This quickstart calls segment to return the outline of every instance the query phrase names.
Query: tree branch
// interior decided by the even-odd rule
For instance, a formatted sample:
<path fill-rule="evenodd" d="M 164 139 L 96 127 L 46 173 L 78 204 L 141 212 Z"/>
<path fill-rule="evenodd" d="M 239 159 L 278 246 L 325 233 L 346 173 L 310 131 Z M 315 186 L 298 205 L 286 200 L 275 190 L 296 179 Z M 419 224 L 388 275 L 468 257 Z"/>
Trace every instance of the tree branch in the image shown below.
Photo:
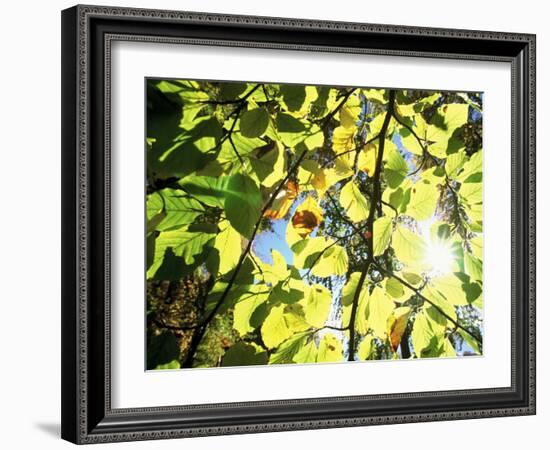
<path fill-rule="evenodd" d="M 229 140 L 231 144 L 233 150 L 239 160 L 241 166 L 245 164 L 235 145 L 232 139 L 232 134 L 236 125 L 238 119 L 242 110 L 246 104 L 248 98 L 260 87 L 264 85 L 258 83 L 254 88 L 249 91 L 243 98 L 236 101 L 232 101 L 229 103 L 235 103 L 239 106 L 230 114 L 235 114 L 234 119 L 230 128 L 221 140 L 219 145 L 221 146 L 225 140 Z"/>
<path fill-rule="evenodd" d="M 336 107 L 335 109 L 331 111 L 331 112 L 321 119 L 321 128 L 324 128 L 336 114 L 347 101 L 348 99 L 353 93 L 356 89 L 351 89 L 351 90 L 344 94 L 341 101 L 340 102 Z"/>
<path fill-rule="evenodd" d="M 348 331 L 349 329 L 349 325 L 346 327 L 338 327 L 329 325 L 325 325 L 321 327 L 314 330 L 313 332 L 315 333 L 325 329 L 329 329 L 339 331 Z"/>
<path fill-rule="evenodd" d="M 396 91 L 390 89 L 387 110 L 379 136 L 378 153 L 373 181 L 374 189 L 368 218 L 367 219 L 367 233 L 371 236 L 368 240 L 368 259 L 358 281 L 357 287 L 354 294 L 350 316 L 350 334 L 348 344 L 348 361 L 354 361 L 355 357 L 355 341 L 356 339 L 355 326 L 356 317 L 360 295 L 370 267 L 374 260 L 373 251 L 373 230 L 374 218 L 381 195 L 380 176 L 382 169 L 383 157 L 386 135 L 389 125 L 391 119 L 394 114 L 394 106 Z"/>

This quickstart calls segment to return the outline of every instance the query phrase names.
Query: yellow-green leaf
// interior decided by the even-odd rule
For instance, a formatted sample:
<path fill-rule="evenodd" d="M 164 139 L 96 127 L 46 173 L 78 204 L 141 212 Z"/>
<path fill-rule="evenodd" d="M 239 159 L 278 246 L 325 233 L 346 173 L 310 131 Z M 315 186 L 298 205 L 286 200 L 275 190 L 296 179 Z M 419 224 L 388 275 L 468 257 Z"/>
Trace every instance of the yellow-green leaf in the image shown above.
<path fill-rule="evenodd" d="M 308 343 L 304 345 L 292 358 L 293 362 L 298 363 L 313 363 L 317 362 L 317 358 L 318 350 L 313 341 L 309 341 Z"/>
<path fill-rule="evenodd" d="M 360 191 L 356 184 L 352 181 L 350 181 L 341 189 L 340 198 L 340 202 L 346 213 L 353 222 L 359 222 L 368 218 L 369 212 L 369 206 L 367 200 Z"/>
<path fill-rule="evenodd" d="M 268 358 L 267 352 L 255 343 L 250 343 L 238 342 L 227 350 L 222 359 L 222 366 L 238 366 L 261 365 L 267 364 Z"/>
<path fill-rule="evenodd" d="M 214 243 L 214 248 L 218 249 L 219 262 L 219 266 L 218 270 L 221 275 L 225 274 L 235 268 L 240 258 L 242 250 L 242 239 L 240 234 L 230 225 L 228 221 L 221 221 L 219 225 L 220 231 L 216 237 Z"/>
<path fill-rule="evenodd" d="M 308 293 L 303 301 L 306 321 L 311 325 L 317 328 L 322 327 L 327 320 L 331 305 L 332 299 L 330 291 L 326 288 L 318 284 L 315 284 L 308 289 Z"/>
<path fill-rule="evenodd" d="M 264 321 L 261 328 L 261 333 L 264 344 L 269 348 L 274 348 L 293 335 L 292 331 L 288 327 L 284 315 L 285 304 L 281 304 L 281 305 L 273 307 Z"/>
<path fill-rule="evenodd" d="M 374 337 L 368 334 L 360 343 L 358 347 L 358 355 L 360 360 L 366 360 L 375 359 L 376 355 L 377 348 L 376 347 L 376 343 Z"/>
<path fill-rule="evenodd" d="M 463 287 L 462 281 L 453 273 L 444 275 L 434 278 L 429 281 L 429 286 L 442 294 L 449 303 L 459 306 L 470 304 L 467 300 L 466 293 Z"/>
<path fill-rule="evenodd" d="M 439 196 L 439 192 L 434 184 L 422 183 L 417 183 L 412 187 L 410 200 L 405 213 L 419 221 L 427 220 L 433 216 Z"/>
<path fill-rule="evenodd" d="M 409 170 L 409 166 L 395 145 L 392 141 L 386 141 L 384 155 L 385 164 L 384 167 L 384 173 L 388 184 L 390 188 L 397 188 L 403 181 L 407 175 Z"/>
<path fill-rule="evenodd" d="M 463 183 L 460 188 L 459 192 L 464 201 L 470 205 L 473 205 L 481 203 L 483 199 L 483 194 L 482 183 Z"/>
<path fill-rule="evenodd" d="M 426 243 L 420 236 L 401 225 L 398 224 L 392 236 L 392 246 L 398 259 L 406 265 L 414 267 L 419 265 L 425 258 L 426 250 Z"/>
<path fill-rule="evenodd" d="M 317 362 L 335 362 L 342 361 L 343 357 L 343 348 L 341 340 L 337 338 L 332 333 L 328 333 L 323 336 L 319 345 L 318 353 L 317 358 Z"/>
<path fill-rule="evenodd" d="M 230 177 L 227 183 L 224 206 L 226 216 L 229 221 L 235 230 L 248 239 L 251 237 L 255 225 L 260 217 L 262 202 L 261 194 L 257 185 L 249 176 L 238 173 Z"/>
<path fill-rule="evenodd" d="M 375 287 L 371 294 L 369 295 L 367 304 L 366 313 L 367 321 L 369 328 L 373 330 L 374 334 L 381 339 L 386 339 L 387 323 L 389 317 L 393 311 L 395 306 L 394 303 L 388 295 L 380 287 Z"/>
<path fill-rule="evenodd" d="M 384 216 L 379 218 L 374 221 L 373 230 L 373 248 L 374 256 L 378 256 L 384 253 L 388 246 L 390 241 L 393 229 L 393 221 L 390 217 Z"/>
<path fill-rule="evenodd" d="M 314 265 L 312 270 L 312 274 L 322 278 L 334 275 L 340 276 L 346 274 L 348 267 L 348 256 L 346 251 L 342 246 L 336 245 L 332 245 L 328 250 L 324 251 L 318 260 Z"/>
<path fill-rule="evenodd" d="M 302 333 L 298 333 L 294 335 L 280 344 L 275 352 L 271 355 L 269 360 L 269 364 L 283 364 L 294 363 L 293 359 L 302 349 L 306 343 L 309 337 L 309 333 L 304 332 Z"/>
<path fill-rule="evenodd" d="M 253 331 L 255 327 L 251 325 L 250 320 L 256 309 L 266 302 L 269 295 L 269 289 L 264 285 L 255 285 L 250 287 L 250 291 L 243 294 L 237 301 L 234 308 L 233 317 L 233 328 L 242 336 Z"/>

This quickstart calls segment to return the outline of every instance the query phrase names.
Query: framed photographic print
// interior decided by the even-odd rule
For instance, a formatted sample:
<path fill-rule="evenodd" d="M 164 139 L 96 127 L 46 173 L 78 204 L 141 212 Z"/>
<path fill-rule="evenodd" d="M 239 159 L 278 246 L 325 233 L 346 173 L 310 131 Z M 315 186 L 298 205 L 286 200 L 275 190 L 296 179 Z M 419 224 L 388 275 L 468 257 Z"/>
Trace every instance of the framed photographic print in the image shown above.
<path fill-rule="evenodd" d="M 76 6 L 62 12 L 63 156 L 62 437 L 76 443 L 87 443 L 535 414 L 535 39 L 534 35 L 88 6 Z"/>

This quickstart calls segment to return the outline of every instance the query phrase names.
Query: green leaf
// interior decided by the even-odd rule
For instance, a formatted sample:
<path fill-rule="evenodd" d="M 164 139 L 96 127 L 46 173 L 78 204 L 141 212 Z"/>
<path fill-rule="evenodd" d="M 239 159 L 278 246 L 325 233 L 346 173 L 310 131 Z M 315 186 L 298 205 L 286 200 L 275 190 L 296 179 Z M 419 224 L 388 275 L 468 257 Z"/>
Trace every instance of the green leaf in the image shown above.
<path fill-rule="evenodd" d="M 340 276 L 345 274 L 348 269 L 348 256 L 346 250 L 342 247 L 338 245 L 333 245 L 332 247 L 325 251 L 313 267 L 312 274 L 318 277 L 325 278 L 334 275 Z"/>
<path fill-rule="evenodd" d="M 404 279 L 409 283 L 414 286 L 418 286 L 423 280 L 423 278 L 419 275 L 415 273 L 409 272 L 403 272 L 402 274 Z"/>
<path fill-rule="evenodd" d="M 197 257 L 202 254 L 206 246 L 214 237 L 214 233 L 205 231 L 189 231 L 186 229 L 178 229 L 162 232 L 158 235 L 155 242 L 155 252 L 152 264 L 147 273 L 147 278 L 152 278 L 161 266 L 166 253 L 168 253 L 173 256 L 181 258 L 180 264 L 193 265 Z"/>
<path fill-rule="evenodd" d="M 277 364 L 294 363 L 293 359 L 302 349 L 306 343 L 310 335 L 307 331 L 302 333 L 298 333 L 292 336 L 287 340 L 281 344 L 273 354 L 272 353 L 269 360 L 269 364 Z"/>
<path fill-rule="evenodd" d="M 390 217 L 384 216 L 375 220 L 373 226 L 373 248 L 374 256 L 378 256 L 384 253 L 388 246 L 390 241 L 393 229 L 393 221 Z"/>
<path fill-rule="evenodd" d="M 220 91 L 220 97 L 224 100 L 234 100 L 240 98 L 241 94 L 245 92 L 247 88 L 247 83 L 237 83 L 225 82 L 221 84 Z"/>
<path fill-rule="evenodd" d="M 159 334 L 150 337 L 147 348 L 147 369 L 168 369 L 179 368 L 179 349 L 174 332 L 166 330 Z"/>
<path fill-rule="evenodd" d="M 290 273 L 287 267 L 286 261 L 284 257 L 281 253 L 274 249 L 271 250 L 273 264 L 268 264 L 263 262 L 258 258 L 256 258 L 257 262 L 260 266 L 262 271 L 261 275 L 262 275 L 264 281 L 272 285 L 276 285 L 279 281 L 287 279 Z"/>
<path fill-rule="evenodd" d="M 337 338 L 331 333 L 326 333 L 320 341 L 317 358 L 317 362 L 338 362 L 343 360 L 343 348 L 341 340 Z"/>
<path fill-rule="evenodd" d="M 438 356 L 440 347 L 444 336 L 440 333 L 436 327 L 434 330 L 433 321 L 428 316 L 425 310 L 421 310 L 415 317 L 412 329 L 411 336 L 414 352 L 418 358 L 425 357 Z"/>
<path fill-rule="evenodd" d="M 260 148 L 266 145 L 265 141 L 260 138 L 249 138 L 244 136 L 240 133 L 232 133 L 232 140 L 226 139 L 223 143 L 221 149 L 216 160 L 211 165 L 212 167 L 205 168 L 201 173 L 202 175 L 219 176 L 223 173 L 230 173 L 235 168 L 241 169 L 241 160 L 253 157 L 255 152 L 259 151 Z"/>
<path fill-rule="evenodd" d="M 385 284 L 385 288 L 388 295 L 396 302 L 401 303 L 409 299 L 414 293 L 412 290 L 405 286 L 398 280 L 392 277 L 388 277 L 390 278 L 386 278 Z"/>
<path fill-rule="evenodd" d="M 385 339 L 387 334 L 387 321 L 395 307 L 394 303 L 391 298 L 387 295 L 385 291 L 378 287 L 375 287 L 371 294 L 369 295 L 367 303 L 366 312 L 367 321 L 369 328 L 373 330 L 374 334 L 381 339 Z"/>
<path fill-rule="evenodd" d="M 230 225 L 228 221 L 222 221 L 219 223 L 220 231 L 216 236 L 214 243 L 214 247 L 218 252 L 217 256 L 219 261 L 218 268 L 218 273 L 223 275 L 231 271 L 236 267 L 242 252 L 242 239 L 240 234 Z"/>
<path fill-rule="evenodd" d="M 310 327 L 305 321 L 303 316 L 302 305 L 294 304 L 288 305 L 282 304 L 277 306 L 272 307 L 261 327 L 261 334 L 264 344 L 269 348 L 274 348 L 295 334 L 296 331 L 303 331 Z"/>
<path fill-rule="evenodd" d="M 369 206 L 367 200 L 353 181 L 349 181 L 341 190 L 339 200 L 346 213 L 353 222 L 359 222 L 363 220 L 366 220 L 369 214 Z"/>
<path fill-rule="evenodd" d="M 352 304 L 355 292 L 357 288 L 360 276 L 360 272 L 355 272 L 350 275 L 348 280 L 344 286 L 342 290 L 342 297 L 341 301 L 343 306 L 348 306 Z"/>
<path fill-rule="evenodd" d="M 205 210 L 203 206 L 196 200 L 190 197 L 183 191 L 171 189 L 164 189 L 149 196 L 147 202 L 147 213 L 150 214 L 150 207 L 153 213 L 158 207 L 158 200 L 159 196 L 163 207 L 164 216 L 156 226 L 156 230 L 163 231 L 191 224 L 195 218 L 202 214 Z"/>
<path fill-rule="evenodd" d="M 262 205 L 262 200 L 259 188 L 251 178 L 243 174 L 235 174 L 230 177 L 227 183 L 225 195 L 224 207 L 226 216 L 235 230 L 236 230 L 247 239 L 251 238 L 254 228 L 260 218 Z"/>
<path fill-rule="evenodd" d="M 370 335 L 366 335 L 361 342 L 358 347 L 358 356 L 361 361 L 368 360 L 376 359 L 376 351 L 377 353 L 376 343 L 374 337 Z"/>
<path fill-rule="evenodd" d="M 313 341 L 310 341 L 302 347 L 300 351 L 299 351 L 292 357 L 292 361 L 296 363 L 313 363 L 317 362 L 317 358 L 318 350 Z"/>
<path fill-rule="evenodd" d="M 275 143 L 264 146 L 264 149 L 260 148 L 255 157 L 250 156 L 250 162 L 261 184 L 267 188 L 271 188 L 285 177 L 286 173 L 285 171 L 287 159 L 285 151 L 279 143 Z"/>
<path fill-rule="evenodd" d="M 291 248 L 294 253 L 294 264 L 297 269 L 311 269 L 311 273 L 319 277 L 327 277 L 333 275 L 342 275 L 347 272 L 348 264 L 348 255 L 344 248 L 336 244 L 333 240 L 320 237 L 311 238 L 295 241 Z"/>
<path fill-rule="evenodd" d="M 268 358 L 267 352 L 254 343 L 250 343 L 238 342 L 228 349 L 225 353 L 222 360 L 222 366 L 238 366 L 259 365 L 263 365 L 267 364 Z"/>
<path fill-rule="evenodd" d="M 445 162 L 445 170 L 447 175 L 452 178 L 455 178 L 457 174 L 462 168 L 467 158 L 463 149 L 457 152 L 449 155 L 448 156 Z"/>
<path fill-rule="evenodd" d="M 259 137 L 264 134 L 269 124 L 269 114 L 265 108 L 261 107 L 245 111 L 240 118 L 240 131 L 243 136 L 251 138 Z"/>
<path fill-rule="evenodd" d="M 209 206 L 223 208 L 226 185 L 228 178 L 226 177 L 215 177 L 205 176 L 189 175 L 178 182 L 182 189 L 184 191 L 194 198 Z"/>
<path fill-rule="evenodd" d="M 269 348 L 274 348 L 290 337 L 294 334 L 288 328 L 284 315 L 284 311 L 285 305 L 283 304 L 278 306 L 273 307 L 264 321 L 261 328 L 261 334 L 265 345 Z"/>
<path fill-rule="evenodd" d="M 304 306 L 305 316 L 306 321 L 311 325 L 317 328 L 323 327 L 328 317 L 330 310 L 332 299 L 330 291 L 326 288 L 318 284 L 315 284 L 310 287 L 306 296 L 303 302 Z"/>
<path fill-rule="evenodd" d="M 298 302 L 304 298 L 305 286 L 302 281 L 294 280 L 296 284 L 292 282 L 292 278 L 291 280 L 278 282 L 271 292 L 270 299 L 273 303 L 279 303 L 292 304 Z M 297 286 L 298 288 L 293 287 Z"/>
<path fill-rule="evenodd" d="M 482 183 L 464 183 L 460 186 L 459 192 L 464 201 L 470 205 L 474 205 L 482 203 L 483 198 L 483 194 Z"/>
<path fill-rule="evenodd" d="M 426 242 L 418 235 L 409 230 L 402 225 L 398 225 L 392 235 L 392 245 L 397 258 L 406 265 L 414 267 L 419 265 L 424 260 L 426 252 Z"/>
<path fill-rule="evenodd" d="M 469 275 L 472 280 L 482 281 L 483 279 L 482 263 L 479 259 L 472 255 L 467 252 L 464 252 L 464 266 L 466 274 Z"/>
<path fill-rule="evenodd" d="M 414 115 L 415 125 L 414 129 L 417 135 L 423 142 L 431 154 L 439 158 L 446 158 L 449 144 L 455 130 L 467 122 L 468 114 L 468 105 L 464 104 L 449 104 L 439 107 L 436 113 L 432 116 L 431 123 L 428 123 L 421 114 Z M 422 147 L 412 133 L 404 127 L 400 130 L 403 145 L 411 152 L 418 155 L 422 155 Z"/>
<path fill-rule="evenodd" d="M 225 314 L 229 309 L 233 308 L 238 301 L 244 301 L 261 293 L 253 287 L 255 285 L 245 284 L 238 284 L 234 283 L 227 294 L 224 301 L 218 310 L 218 314 Z M 219 280 L 214 285 L 208 293 L 205 306 L 205 315 L 208 315 L 217 304 L 218 304 L 228 285 L 227 281 Z M 264 289 L 267 293 L 268 289 L 263 286 Z"/>
<path fill-rule="evenodd" d="M 299 303 L 287 304 L 284 309 L 284 316 L 288 329 L 293 333 L 305 331 L 310 329 L 311 325 L 306 321 L 304 312 L 304 308 L 302 302 Z"/>
<path fill-rule="evenodd" d="M 476 179 L 475 178 L 477 174 L 481 174 L 482 170 L 482 161 L 483 163 L 482 151 L 480 150 L 472 155 L 469 160 L 463 166 L 463 170 L 458 174 L 457 180 L 461 182 L 466 182 L 472 178 Z"/>
<path fill-rule="evenodd" d="M 180 362 L 175 359 L 165 364 L 160 364 L 155 367 L 155 370 L 169 370 L 180 369 Z"/>
<path fill-rule="evenodd" d="M 283 97 L 283 100 L 286 106 L 289 111 L 295 111 L 299 110 L 302 106 L 305 100 L 306 96 L 306 90 L 304 85 L 280 85 L 280 91 Z"/>
<path fill-rule="evenodd" d="M 293 148 L 294 147 L 305 139 L 306 126 L 303 122 L 289 114 L 285 113 L 278 113 L 276 117 L 276 125 L 278 133 L 285 146 Z"/>
<path fill-rule="evenodd" d="M 428 285 L 423 291 L 423 295 L 430 300 L 434 307 L 425 303 L 425 308 L 426 312 L 431 319 L 438 324 L 444 327 L 447 326 L 454 326 L 454 324 L 449 324 L 446 316 L 455 321 L 455 323 L 458 319 L 455 307 L 438 291 Z M 444 314 L 446 315 L 441 314 L 441 310 Z"/>
<path fill-rule="evenodd" d="M 454 274 L 449 274 L 434 278 L 429 281 L 429 286 L 443 295 L 448 302 L 454 305 L 461 306 L 470 304 L 467 300 L 466 293 L 463 287 L 462 281 Z"/>
<path fill-rule="evenodd" d="M 366 89 L 362 91 L 369 102 L 373 102 L 381 105 L 385 105 L 387 102 L 387 94 L 385 89 Z"/>
<path fill-rule="evenodd" d="M 190 80 L 163 80 L 161 81 L 153 81 L 153 84 L 164 94 L 171 98 L 171 100 L 180 102 L 182 104 L 187 104 L 191 102 L 195 102 L 208 100 L 208 95 L 196 81 Z"/>
<path fill-rule="evenodd" d="M 410 200 L 405 213 L 419 221 L 427 220 L 433 216 L 440 193 L 434 185 L 425 183 L 416 183 L 412 188 Z"/>
<path fill-rule="evenodd" d="M 157 178 L 181 178 L 203 168 L 215 158 L 222 131 L 221 125 L 216 118 L 207 116 L 195 119 L 192 128 L 185 130 L 178 128 L 178 132 L 170 135 L 161 135 L 167 131 L 159 130 L 157 135 L 151 135 L 147 129 L 147 136 L 155 138 L 151 148 L 147 153 L 147 171 Z"/>
<path fill-rule="evenodd" d="M 477 258 L 482 260 L 483 258 L 483 241 L 481 236 L 476 236 L 469 240 L 473 255 Z"/>
<path fill-rule="evenodd" d="M 324 136 L 322 130 L 316 125 L 296 118 L 289 114 L 280 112 L 276 117 L 276 125 L 278 134 L 281 140 L 286 147 L 294 148 L 299 144 L 303 142 L 307 149 L 312 150 L 323 145 L 324 141 Z"/>
<path fill-rule="evenodd" d="M 298 240 L 291 245 L 291 249 L 294 254 L 294 266 L 299 269 L 307 269 L 312 267 L 318 259 L 321 253 L 331 246 L 335 242 L 330 239 L 315 236 L 315 237 Z"/>
<path fill-rule="evenodd" d="M 342 319 L 343 328 L 349 326 L 352 305 L 358 286 L 361 274 L 358 272 L 354 272 L 350 276 L 342 291 L 342 299 L 341 301 L 343 306 Z M 355 320 L 355 328 L 359 334 L 364 334 L 368 331 L 367 316 L 367 305 L 369 298 L 367 282 L 364 282 L 359 295 L 357 309 Z"/>
<path fill-rule="evenodd" d="M 147 196 L 146 206 L 147 226 L 147 232 L 148 234 L 156 230 L 158 226 L 166 217 L 166 213 L 164 210 L 164 201 L 162 197 L 157 191 Z"/>
<path fill-rule="evenodd" d="M 408 174 L 409 168 L 407 163 L 397 148 L 390 145 L 385 152 L 385 163 L 384 172 L 388 185 L 393 189 L 398 187 L 403 181 Z"/>
<path fill-rule="evenodd" d="M 255 327 L 251 323 L 251 318 L 256 310 L 267 301 L 269 294 L 269 289 L 264 285 L 253 285 L 248 292 L 245 292 L 235 303 L 233 315 L 233 328 L 242 336 L 253 331 Z"/>

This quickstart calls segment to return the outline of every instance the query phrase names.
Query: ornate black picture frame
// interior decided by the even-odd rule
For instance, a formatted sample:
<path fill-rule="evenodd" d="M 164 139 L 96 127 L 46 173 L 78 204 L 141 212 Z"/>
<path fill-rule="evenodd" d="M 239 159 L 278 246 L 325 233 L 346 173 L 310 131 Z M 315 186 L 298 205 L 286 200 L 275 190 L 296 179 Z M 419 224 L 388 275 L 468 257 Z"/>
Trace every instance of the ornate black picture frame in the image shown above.
<path fill-rule="evenodd" d="M 62 12 L 62 386 L 62 437 L 76 444 L 322 428 L 535 414 L 535 36 L 528 34 L 442 29 L 243 16 L 89 6 L 76 6 Z M 510 62 L 512 69 L 512 193 L 512 298 L 511 387 L 502 388 L 320 398 L 183 406 L 113 409 L 111 405 L 110 300 L 110 88 L 110 48 L 116 40 L 167 43 L 183 42 L 196 44 L 456 59 Z"/>

